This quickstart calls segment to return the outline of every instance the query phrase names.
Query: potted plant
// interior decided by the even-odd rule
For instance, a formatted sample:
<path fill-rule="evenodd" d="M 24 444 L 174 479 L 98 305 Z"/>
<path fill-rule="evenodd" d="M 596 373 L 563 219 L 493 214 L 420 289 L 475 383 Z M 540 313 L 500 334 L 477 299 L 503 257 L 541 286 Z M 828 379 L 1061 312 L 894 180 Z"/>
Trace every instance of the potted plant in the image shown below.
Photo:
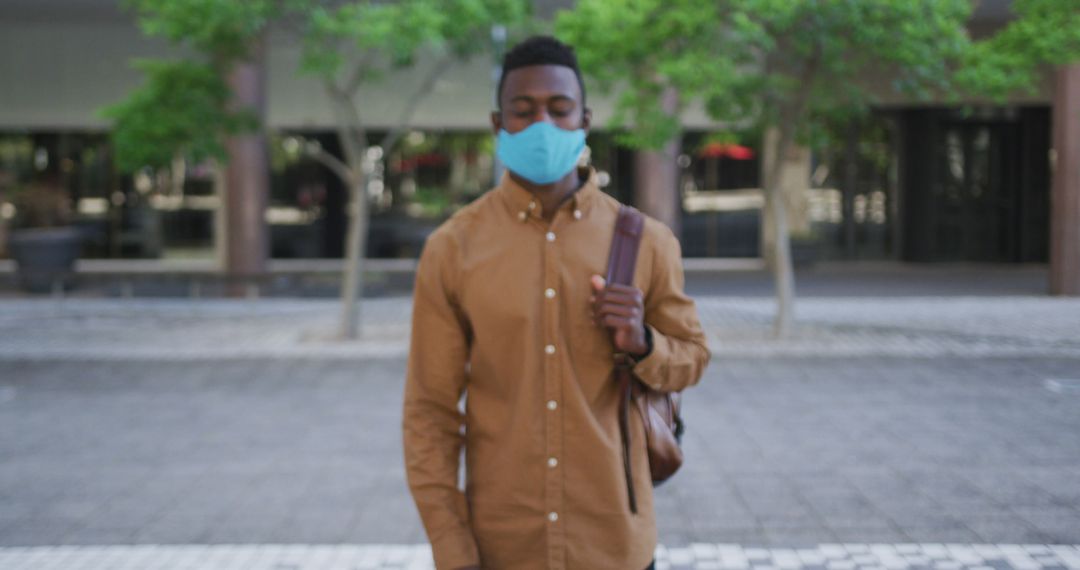
<path fill-rule="evenodd" d="M 26 291 L 37 293 L 49 292 L 58 287 L 69 288 L 74 277 L 74 265 L 80 253 L 82 241 L 81 232 L 72 223 L 71 197 L 64 186 L 61 176 L 55 172 L 44 172 L 28 185 L 16 187 L 12 201 L 16 209 L 13 230 L 10 234 L 8 244 L 9 253 L 16 263 L 18 284 Z"/>

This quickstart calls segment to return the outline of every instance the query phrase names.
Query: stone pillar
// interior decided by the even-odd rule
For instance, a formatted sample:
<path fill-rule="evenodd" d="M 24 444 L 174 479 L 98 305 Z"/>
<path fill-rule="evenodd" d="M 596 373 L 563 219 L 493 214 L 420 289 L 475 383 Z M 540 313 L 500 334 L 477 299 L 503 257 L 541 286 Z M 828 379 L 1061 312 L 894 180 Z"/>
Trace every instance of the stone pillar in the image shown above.
<path fill-rule="evenodd" d="M 265 218 L 269 189 L 269 166 L 265 134 L 261 127 L 257 131 L 229 138 L 226 144 L 228 159 L 225 176 L 226 194 L 225 207 L 226 233 L 225 262 L 226 272 L 230 277 L 229 296 L 253 296 L 258 290 L 254 281 L 246 278 L 265 273 L 269 254 L 269 233 Z M 235 63 L 226 80 L 232 92 L 234 109 L 254 112 L 261 122 L 265 116 L 265 38 L 255 41 L 249 59 Z"/>
<path fill-rule="evenodd" d="M 644 212 L 669 226 L 676 236 L 680 236 L 681 220 L 681 210 L 680 197 L 677 188 L 678 173 L 677 168 L 677 154 L 680 149 L 679 140 L 668 142 L 662 150 L 636 150 L 634 168 L 635 172 L 634 203 Z"/>
<path fill-rule="evenodd" d="M 1051 211 L 1050 260 L 1049 286 L 1051 295 L 1080 296 L 1080 64 L 1071 64 L 1057 69 L 1053 109 L 1053 137 L 1054 161 L 1052 179 Z"/>
<path fill-rule="evenodd" d="M 658 150 L 639 150 L 635 152 L 634 169 L 634 203 L 639 209 L 669 226 L 676 236 L 681 238 L 681 197 L 678 187 L 678 173 L 677 158 L 681 148 L 681 132 Z M 674 113 L 678 102 L 677 91 L 668 87 L 663 96 L 663 106 L 666 111 Z"/>

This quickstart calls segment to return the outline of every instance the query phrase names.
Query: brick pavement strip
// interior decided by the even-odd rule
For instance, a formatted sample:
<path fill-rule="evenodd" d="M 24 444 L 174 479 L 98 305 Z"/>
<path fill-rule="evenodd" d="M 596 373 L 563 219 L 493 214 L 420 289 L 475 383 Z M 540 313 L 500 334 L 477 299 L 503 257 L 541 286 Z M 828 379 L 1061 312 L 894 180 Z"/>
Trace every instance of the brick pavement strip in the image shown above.
<path fill-rule="evenodd" d="M 1080 547 L 1072 545 L 1017 544 L 904 543 L 900 544 L 878 543 L 869 544 L 849 543 L 824 544 L 803 548 L 756 548 L 727 543 L 698 543 L 682 547 L 659 547 L 656 553 L 658 570 L 796 570 L 811 569 L 834 570 L 1047 570 L 1080 570 Z M 93 546 L 77 547 L 0 547 L 0 568 L 7 570 L 169 570 L 187 569 L 208 570 L 427 570 L 432 568 L 430 548 L 422 545 L 318 545 L 288 544 L 238 545 L 196 545 Z"/>

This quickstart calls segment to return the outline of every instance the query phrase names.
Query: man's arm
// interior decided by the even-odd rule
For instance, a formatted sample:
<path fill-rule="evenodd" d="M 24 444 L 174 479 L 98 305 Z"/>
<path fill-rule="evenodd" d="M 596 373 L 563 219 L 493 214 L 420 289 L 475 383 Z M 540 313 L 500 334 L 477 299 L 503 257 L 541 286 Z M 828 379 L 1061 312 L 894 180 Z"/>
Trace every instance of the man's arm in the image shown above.
<path fill-rule="evenodd" d="M 433 233 L 425 245 L 418 264 L 414 292 L 411 339 L 404 399 L 403 430 L 404 451 L 408 483 L 433 549 L 436 569 L 445 570 L 478 566 L 479 558 L 475 540 L 470 529 L 468 508 L 463 492 L 458 489 L 459 458 L 464 441 L 461 429 L 465 421 L 458 405 L 466 384 L 466 364 L 468 357 L 468 326 L 456 303 L 453 290 L 457 266 L 456 262 L 457 250 L 449 233 L 444 230 Z"/>
<path fill-rule="evenodd" d="M 711 357 L 705 334 L 701 326 L 694 302 L 685 294 L 681 247 L 676 237 L 666 226 L 661 225 L 653 251 L 650 287 L 644 299 L 645 322 L 650 348 L 645 356 L 639 359 L 633 368 L 634 374 L 651 388 L 662 391 L 680 391 L 698 382 Z"/>

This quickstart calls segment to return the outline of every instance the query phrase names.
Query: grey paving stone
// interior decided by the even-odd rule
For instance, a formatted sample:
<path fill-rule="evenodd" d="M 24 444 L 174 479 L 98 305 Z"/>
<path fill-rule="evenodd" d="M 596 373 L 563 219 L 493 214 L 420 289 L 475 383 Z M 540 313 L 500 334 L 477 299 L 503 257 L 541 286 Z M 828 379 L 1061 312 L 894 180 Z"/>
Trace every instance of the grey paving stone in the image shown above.
<path fill-rule="evenodd" d="M 365 361 L 301 359 L 266 362 L 239 359 L 210 362 L 141 361 L 19 362 L 17 377 L 3 375 L 0 385 L 13 386 L 19 395 L 0 411 L 0 434 L 36 430 L 49 434 L 28 446 L 17 439 L 1 439 L 0 488 L 0 505 L 18 505 L 22 513 L 44 512 L 71 517 L 68 528 L 0 526 L 0 545 L 59 544 L 80 529 L 84 543 L 95 533 L 135 526 L 132 542 L 291 542 L 290 533 L 309 542 L 418 543 L 424 536 L 403 482 L 398 429 L 403 361 L 388 359 Z M 830 536 L 846 541 L 1079 541 L 1080 525 L 1071 492 L 1080 459 L 1064 452 L 1050 463 L 1014 453 L 1032 440 L 1071 449 L 1070 439 L 1049 435 L 1080 433 L 1079 401 L 1063 400 L 1040 387 L 1040 378 L 1080 367 L 1080 360 L 1037 358 L 906 358 L 866 356 L 854 362 L 848 358 L 719 359 L 701 385 L 686 393 L 688 468 L 658 493 L 658 508 L 672 523 L 662 536 L 673 543 L 771 541 L 769 532 Z M 86 525 L 93 503 L 110 515 Z M 386 469 L 367 468 L 374 461 Z"/>
<path fill-rule="evenodd" d="M 1031 513 L 1024 515 L 1025 520 L 1041 532 L 1044 536 L 1043 541 L 1054 543 L 1073 543 L 1077 542 L 1074 537 L 1080 528 L 1080 515 L 1072 514 L 1045 514 Z"/>
<path fill-rule="evenodd" d="M 992 516 L 982 515 L 965 518 L 965 525 L 980 536 L 978 540 L 989 543 L 1009 541 L 1029 543 L 1041 542 L 1048 539 L 1043 533 L 1025 521 L 1017 520 L 1016 515 L 996 515 Z"/>
<path fill-rule="evenodd" d="M 980 540 L 979 536 L 973 531 L 965 526 L 935 525 L 924 527 L 903 527 L 901 530 L 902 534 L 909 540 L 920 542 L 938 541 L 947 542 L 976 542 Z"/>
<path fill-rule="evenodd" d="M 131 544 L 135 537 L 140 531 L 139 527 L 117 528 L 104 527 L 97 525 L 93 525 L 88 527 L 75 530 L 63 536 L 62 543 L 69 545 L 102 545 Z"/>

